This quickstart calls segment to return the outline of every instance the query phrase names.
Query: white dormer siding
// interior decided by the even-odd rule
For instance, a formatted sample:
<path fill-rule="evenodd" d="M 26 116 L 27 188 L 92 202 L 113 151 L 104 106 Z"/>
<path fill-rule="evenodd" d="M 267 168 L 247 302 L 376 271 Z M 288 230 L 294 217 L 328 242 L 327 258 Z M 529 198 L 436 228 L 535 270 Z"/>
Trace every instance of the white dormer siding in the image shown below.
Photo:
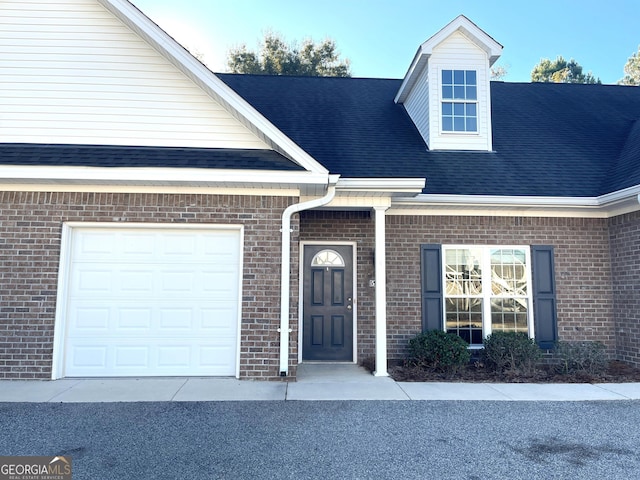
<path fill-rule="evenodd" d="M 429 83 L 434 86 L 429 101 L 429 111 L 434 112 L 429 123 L 431 143 L 430 148 L 436 150 L 492 150 L 490 120 L 489 63 L 485 52 L 472 43 L 461 32 L 455 32 L 433 50 L 428 73 Z M 445 99 L 442 96 L 442 70 L 456 71 L 454 70 L 475 71 L 477 82 L 477 113 L 478 123 L 476 132 L 460 132 L 444 131 L 442 123 L 442 104 Z"/>
<path fill-rule="evenodd" d="M 429 110 L 431 106 L 430 97 L 430 85 L 432 82 L 426 70 L 424 74 L 419 77 L 416 84 L 404 103 L 406 110 L 424 139 L 426 144 L 431 148 L 431 135 L 430 114 Z"/>
<path fill-rule="evenodd" d="M 464 16 L 460 16 L 423 44 L 418 51 L 396 98 L 396 103 L 402 103 L 424 139 L 430 150 L 461 150 L 492 151 L 492 141 L 490 97 L 490 67 L 497 59 L 501 52 L 501 46 Z M 443 71 L 451 73 L 471 72 L 466 74 L 466 78 L 475 78 L 474 96 L 466 99 L 443 97 Z M 456 128 L 452 128 L 450 110 L 455 107 L 457 113 L 459 108 L 473 113 L 468 117 L 467 131 L 459 131 L 457 122 Z M 443 124 L 443 114 L 448 116 L 449 125 Z M 454 121 L 463 119 L 457 117 Z"/>
<path fill-rule="evenodd" d="M 0 123 L 0 142 L 172 146 L 222 148 L 270 148 L 190 79 L 95 0 L 5 0 L 0 3 Z"/>

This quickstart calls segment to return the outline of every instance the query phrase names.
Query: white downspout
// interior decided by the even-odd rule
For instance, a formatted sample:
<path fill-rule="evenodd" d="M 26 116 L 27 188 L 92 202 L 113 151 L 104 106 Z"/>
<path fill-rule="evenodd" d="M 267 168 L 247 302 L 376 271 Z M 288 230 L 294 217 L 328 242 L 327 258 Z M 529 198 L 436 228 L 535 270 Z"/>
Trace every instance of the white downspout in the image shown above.
<path fill-rule="evenodd" d="M 292 215 L 301 211 L 323 206 L 331 202 L 335 196 L 336 184 L 340 175 L 329 175 L 329 179 L 327 187 L 327 193 L 323 197 L 291 205 L 284 210 L 282 218 L 282 256 L 281 289 L 280 339 L 280 376 L 288 376 L 289 350 L 289 338 L 290 330 L 289 326 L 290 306 L 290 264 L 291 220 Z"/>

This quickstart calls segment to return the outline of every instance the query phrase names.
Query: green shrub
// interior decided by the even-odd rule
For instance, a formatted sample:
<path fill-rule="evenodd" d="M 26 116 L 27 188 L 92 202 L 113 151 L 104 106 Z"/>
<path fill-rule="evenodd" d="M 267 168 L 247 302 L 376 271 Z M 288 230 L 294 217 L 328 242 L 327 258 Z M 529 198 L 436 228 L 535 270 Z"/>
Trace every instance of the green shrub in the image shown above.
<path fill-rule="evenodd" d="M 608 365 L 608 360 L 606 352 L 606 347 L 602 342 L 592 341 L 572 342 L 560 341 L 556 343 L 556 355 L 560 362 L 560 372 L 564 374 L 582 373 L 595 374 L 600 374 L 604 372 Z"/>
<path fill-rule="evenodd" d="M 534 340 L 529 338 L 527 334 L 520 332 L 511 332 L 497 331 L 486 337 L 483 343 L 482 357 L 486 367 L 500 373 L 507 371 L 515 373 L 532 374 L 542 357 L 542 352 Z"/>
<path fill-rule="evenodd" d="M 468 348 L 468 343 L 459 336 L 454 334 L 450 334 L 440 330 L 432 330 L 420 334 L 413 338 L 409 342 L 409 363 L 416 366 L 437 371 L 451 374 L 456 372 L 469 363 L 471 354 Z"/>

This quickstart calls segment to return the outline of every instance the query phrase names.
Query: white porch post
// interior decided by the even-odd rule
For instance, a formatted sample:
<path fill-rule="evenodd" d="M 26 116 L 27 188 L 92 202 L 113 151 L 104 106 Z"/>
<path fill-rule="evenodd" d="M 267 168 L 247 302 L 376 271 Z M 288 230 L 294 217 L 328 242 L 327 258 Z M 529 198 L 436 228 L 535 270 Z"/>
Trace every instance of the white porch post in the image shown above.
<path fill-rule="evenodd" d="M 385 244 L 386 240 L 385 225 L 386 211 L 389 207 L 385 206 L 383 207 L 374 207 L 375 213 L 375 293 L 376 331 L 375 335 L 376 339 L 375 371 L 374 376 L 388 376 L 387 369 L 387 339 L 386 316 L 386 253 Z"/>

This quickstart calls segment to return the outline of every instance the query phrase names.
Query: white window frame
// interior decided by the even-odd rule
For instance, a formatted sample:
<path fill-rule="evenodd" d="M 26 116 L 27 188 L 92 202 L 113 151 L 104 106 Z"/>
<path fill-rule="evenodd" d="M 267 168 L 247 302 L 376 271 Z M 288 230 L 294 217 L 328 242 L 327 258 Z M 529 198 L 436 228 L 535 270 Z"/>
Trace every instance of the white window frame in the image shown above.
<path fill-rule="evenodd" d="M 439 107 L 440 109 L 439 125 L 440 133 L 446 135 L 479 135 L 480 131 L 479 95 L 478 79 L 479 75 L 477 68 L 466 68 L 457 66 L 459 67 L 441 67 L 438 73 L 438 95 L 440 99 Z M 448 98 L 444 98 L 443 93 L 443 85 L 444 87 L 442 76 L 444 71 L 451 71 L 453 76 L 456 70 L 461 71 L 474 71 L 476 74 L 476 100 Z M 476 131 L 467 131 L 445 130 L 443 127 L 444 103 L 463 104 L 475 104 L 476 108 Z"/>
<path fill-rule="evenodd" d="M 482 277 L 481 281 L 482 293 L 476 298 L 482 298 L 482 329 L 483 339 L 490 335 L 492 331 L 491 310 L 491 299 L 501 297 L 501 295 L 492 295 L 491 282 L 491 250 L 503 250 L 515 249 L 524 251 L 526 265 L 527 295 L 523 298 L 527 298 L 527 329 L 529 338 L 535 338 L 534 324 L 533 291 L 531 256 L 531 248 L 527 245 L 482 245 L 460 244 L 447 244 L 441 246 L 442 264 L 442 290 L 443 294 L 442 323 L 443 330 L 447 332 L 446 305 L 447 298 L 456 298 L 456 296 L 447 295 L 447 260 L 446 256 L 447 250 L 466 249 L 482 249 L 481 259 L 482 269 Z M 470 348 L 475 349 L 483 348 L 478 344 L 470 344 Z M 502 295 L 503 298 L 515 298 L 512 296 Z M 470 297 L 466 295 L 457 298 Z"/>

